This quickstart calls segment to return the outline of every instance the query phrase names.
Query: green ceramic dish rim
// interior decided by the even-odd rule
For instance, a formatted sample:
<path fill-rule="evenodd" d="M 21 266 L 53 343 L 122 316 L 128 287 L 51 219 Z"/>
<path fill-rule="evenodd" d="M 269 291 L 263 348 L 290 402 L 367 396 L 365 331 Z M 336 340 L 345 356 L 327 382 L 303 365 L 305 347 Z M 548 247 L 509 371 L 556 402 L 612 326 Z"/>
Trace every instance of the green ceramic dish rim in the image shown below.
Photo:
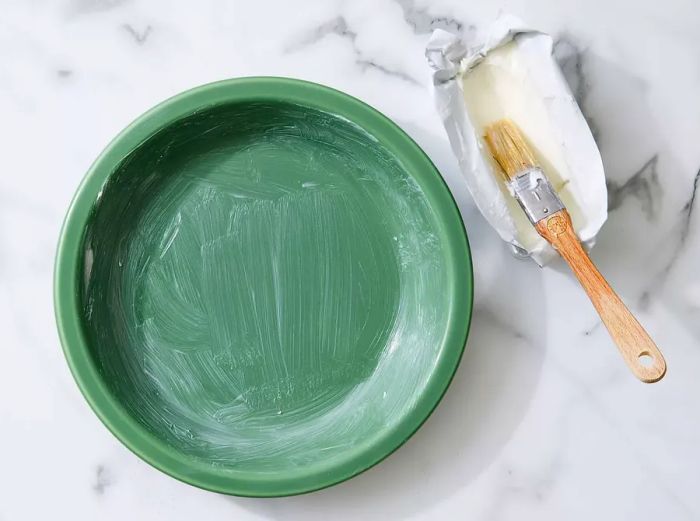
<path fill-rule="evenodd" d="M 442 398 L 456 371 L 464 349 L 471 321 L 473 300 L 473 273 L 470 249 L 459 210 L 444 180 L 422 149 L 398 126 L 375 109 L 353 97 L 328 87 L 300 80 L 274 77 L 248 77 L 221 81 L 200 86 L 177 95 L 157 105 L 130 124 L 106 147 L 87 172 L 70 205 L 59 237 L 54 274 L 54 303 L 58 331 L 68 365 L 84 397 L 105 426 L 130 450 L 154 467 L 179 480 L 207 490 L 240 496 L 267 497 L 294 495 L 324 488 L 346 480 L 372 467 L 400 447 L 426 420 Z M 315 108 L 346 118 L 366 130 L 390 150 L 419 183 L 437 215 L 447 246 L 448 284 L 454 289 L 443 346 L 425 391 L 420 397 L 412 411 L 376 443 L 357 446 L 352 456 L 329 468 L 317 468 L 303 476 L 280 473 L 264 476 L 218 468 L 179 452 L 149 432 L 126 412 L 102 379 L 90 353 L 80 316 L 79 278 L 83 261 L 82 248 L 84 233 L 92 209 L 104 184 L 115 168 L 134 148 L 156 132 L 188 114 L 222 104 L 252 101 L 290 102 Z"/>

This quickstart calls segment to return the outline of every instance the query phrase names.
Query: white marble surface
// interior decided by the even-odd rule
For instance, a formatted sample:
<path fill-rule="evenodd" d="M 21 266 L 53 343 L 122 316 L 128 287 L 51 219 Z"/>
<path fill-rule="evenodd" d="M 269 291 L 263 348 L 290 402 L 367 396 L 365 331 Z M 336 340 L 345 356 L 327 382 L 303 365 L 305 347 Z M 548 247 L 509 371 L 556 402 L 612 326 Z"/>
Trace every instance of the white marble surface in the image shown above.
<path fill-rule="evenodd" d="M 693 205 L 700 164 L 700 15 L 693 0 L 488 1 L 484 0 L 245 1 L 3 0 L 0 4 L 0 329 L 3 333 L 0 367 L 0 520 L 29 519 L 471 519 L 475 520 L 700 519 L 700 275 L 700 209 Z M 449 181 L 460 204 L 472 244 L 476 271 L 476 311 L 467 351 L 454 383 L 439 408 L 417 435 L 384 463 L 347 483 L 307 496 L 270 500 L 232 498 L 195 489 L 167 477 L 136 458 L 105 430 L 82 398 L 67 369 L 56 335 L 52 305 L 52 262 L 60 224 L 72 194 L 97 153 L 121 128 L 156 102 L 199 83 L 243 75 L 288 75 L 331 85 L 363 99 L 392 117 L 423 146 Z M 422 56 L 427 34 L 434 26 L 475 32 L 503 11 L 514 13 L 558 38 L 557 52 L 598 138 L 611 188 L 611 213 L 592 256 L 665 351 L 670 369 L 664 381 L 647 387 L 629 375 L 587 300 L 561 264 L 544 270 L 512 258 L 475 210 L 461 181 L 428 91 L 429 71 Z"/>

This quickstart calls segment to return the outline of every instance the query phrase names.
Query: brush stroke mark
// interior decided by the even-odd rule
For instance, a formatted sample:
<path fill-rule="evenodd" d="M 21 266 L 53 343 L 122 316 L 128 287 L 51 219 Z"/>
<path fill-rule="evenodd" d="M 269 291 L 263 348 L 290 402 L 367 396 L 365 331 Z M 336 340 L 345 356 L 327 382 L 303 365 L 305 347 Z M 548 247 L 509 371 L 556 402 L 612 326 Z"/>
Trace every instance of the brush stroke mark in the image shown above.
<path fill-rule="evenodd" d="M 586 56 L 587 51 L 576 44 L 574 38 L 570 35 L 566 33 L 561 33 L 554 41 L 552 52 L 555 59 L 559 65 L 566 80 L 583 115 L 587 122 L 595 140 L 600 144 L 600 129 L 588 109 L 587 102 L 591 85 L 585 72 Z"/>
<path fill-rule="evenodd" d="M 651 284 L 642 294 L 639 300 L 639 305 L 641 309 L 648 309 L 652 295 L 658 291 L 664 284 L 684 250 L 691 230 L 692 218 L 696 202 L 696 198 L 698 187 L 700 180 L 700 168 L 694 176 L 693 183 L 690 196 L 681 209 L 677 223 L 673 228 L 670 234 L 673 245 L 668 249 L 663 249 L 671 252 L 668 260 L 663 267 L 654 277 Z"/>
<path fill-rule="evenodd" d="M 257 472 L 327 463 L 391 427 L 418 399 L 437 360 L 450 311 L 449 269 L 444 258 L 446 246 L 432 209 L 419 186 L 392 155 L 363 130 L 344 119 L 292 105 L 258 103 L 199 112 L 156 134 L 123 161 L 104 190 L 86 235 L 85 252 L 93 257 L 81 292 L 84 321 L 96 361 L 116 397 L 139 423 L 177 450 L 219 466 Z"/>
<path fill-rule="evenodd" d="M 412 29 L 414 33 L 420 35 L 432 33 L 435 29 L 442 29 L 455 34 L 474 33 L 477 27 L 471 24 L 467 25 L 454 17 L 443 15 L 438 15 L 434 16 L 428 13 L 427 9 L 423 8 L 416 8 L 414 0 L 396 0 L 402 11 L 404 19 Z"/>
<path fill-rule="evenodd" d="M 296 52 L 321 41 L 329 35 L 336 35 L 347 40 L 351 43 L 353 51 L 355 55 L 355 64 L 359 66 L 362 71 L 370 69 L 401 80 L 417 86 L 422 86 L 420 82 L 409 74 L 405 72 L 383 65 L 367 57 L 361 52 L 356 43 L 357 33 L 349 28 L 347 21 L 343 16 L 339 16 L 319 25 L 301 37 L 296 41 L 286 46 L 285 52 Z"/>
<path fill-rule="evenodd" d="M 66 79 L 72 76 L 74 73 L 72 70 L 68 69 L 59 69 L 55 72 L 57 76 L 62 79 Z"/>
<path fill-rule="evenodd" d="M 138 45 L 142 45 L 145 43 L 152 31 L 152 25 L 147 25 L 143 31 L 139 31 L 135 29 L 132 25 L 128 24 L 123 24 L 122 27 L 134 40 Z"/>
<path fill-rule="evenodd" d="M 611 212 L 621 207 L 629 196 L 636 198 L 640 202 L 642 211 L 649 222 L 655 218 L 657 211 L 657 197 L 661 195 L 661 187 L 658 178 L 657 165 L 659 156 L 655 154 L 636 172 L 626 181 L 621 184 L 610 180 L 607 182 L 608 196 L 608 211 Z"/>
<path fill-rule="evenodd" d="M 110 474 L 108 470 L 104 465 L 101 464 L 96 467 L 95 475 L 95 479 L 92 488 L 94 490 L 95 494 L 100 496 L 104 494 L 107 488 L 113 484 L 113 481 Z"/>

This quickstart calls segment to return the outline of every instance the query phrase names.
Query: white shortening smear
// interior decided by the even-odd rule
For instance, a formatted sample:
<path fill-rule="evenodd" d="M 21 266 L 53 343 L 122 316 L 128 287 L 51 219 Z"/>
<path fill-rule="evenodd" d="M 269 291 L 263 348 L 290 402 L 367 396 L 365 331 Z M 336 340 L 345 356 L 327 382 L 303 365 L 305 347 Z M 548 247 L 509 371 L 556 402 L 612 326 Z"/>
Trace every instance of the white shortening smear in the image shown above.
<path fill-rule="evenodd" d="M 523 131 L 545 173 L 569 211 L 579 238 L 590 247 L 607 216 L 607 193 L 603 168 L 599 152 L 588 126 L 552 54 L 552 39 L 548 35 L 523 28 L 519 22 L 511 18 L 504 18 L 497 22 L 483 42 L 464 42 L 457 36 L 442 30 L 434 31 L 425 53 L 434 69 L 434 92 L 437 106 L 470 191 L 479 210 L 504 240 L 513 245 L 514 251 L 529 255 L 542 266 L 555 256 L 553 249 L 537 233 L 506 187 L 502 174 L 493 160 L 483 139 L 486 126 L 502 118 L 510 118 Z"/>

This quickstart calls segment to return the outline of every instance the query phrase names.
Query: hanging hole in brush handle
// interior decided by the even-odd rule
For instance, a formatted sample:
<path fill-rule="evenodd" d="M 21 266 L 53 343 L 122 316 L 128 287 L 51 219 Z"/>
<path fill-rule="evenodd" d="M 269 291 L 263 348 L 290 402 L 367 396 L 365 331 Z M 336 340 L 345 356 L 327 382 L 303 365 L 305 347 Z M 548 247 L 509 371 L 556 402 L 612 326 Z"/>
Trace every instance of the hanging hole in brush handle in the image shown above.
<path fill-rule="evenodd" d="M 600 273 L 582 246 L 573 228 L 569 214 L 566 210 L 561 210 L 550 216 L 537 222 L 535 226 L 539 234 L 549 242 L 567 262 L 589 297 L 631 371 L 643 382 L 652 383 L 660 380 L 666 374 L 666 364 L 663 356 L 654 342 Z"/>
<path fill-rule="evenodd" d="M 638 359 L 641 364 L 646 367 L 650 367 L 652 366 L 654 362 L 654 358 L 650 354 L 646 352 L 642 352 L 639 356 Z"/>

